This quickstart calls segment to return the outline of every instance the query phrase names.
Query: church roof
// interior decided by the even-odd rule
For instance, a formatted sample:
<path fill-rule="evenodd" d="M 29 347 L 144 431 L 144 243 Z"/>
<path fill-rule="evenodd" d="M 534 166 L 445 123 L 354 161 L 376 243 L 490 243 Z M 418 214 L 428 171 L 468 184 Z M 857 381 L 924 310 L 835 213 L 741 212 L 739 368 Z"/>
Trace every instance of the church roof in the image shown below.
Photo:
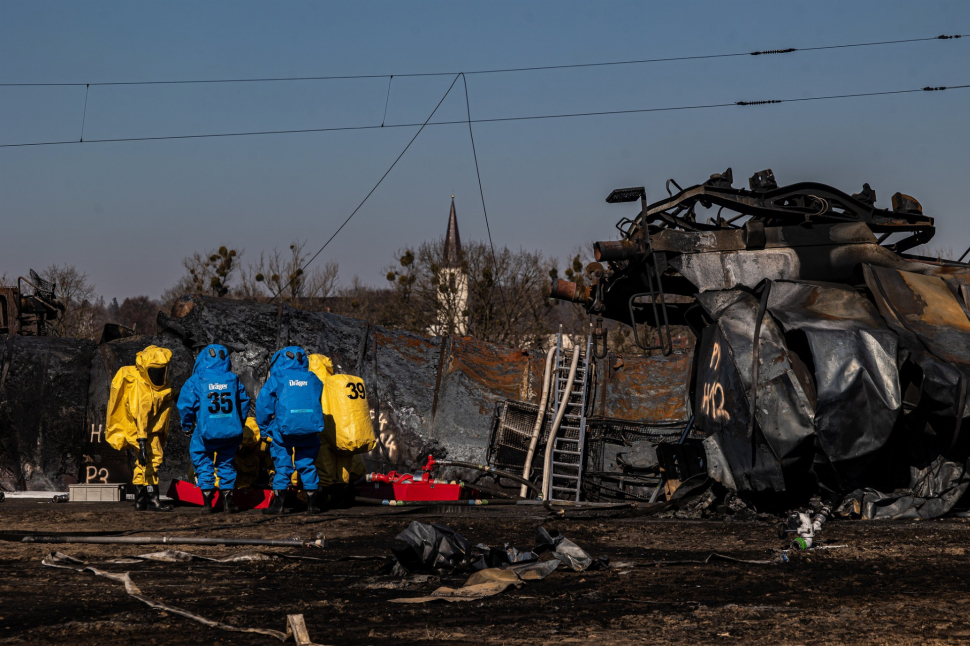
<path fill-rule="evenodd" d="M 461 246 L 460 238 L 454 201 L 454 196 L 452 196 L 447 232 L 445 240 L 444 253 L 444 265 L 448 267 L 459 267 L 463 259 L 463 254 Z"/>

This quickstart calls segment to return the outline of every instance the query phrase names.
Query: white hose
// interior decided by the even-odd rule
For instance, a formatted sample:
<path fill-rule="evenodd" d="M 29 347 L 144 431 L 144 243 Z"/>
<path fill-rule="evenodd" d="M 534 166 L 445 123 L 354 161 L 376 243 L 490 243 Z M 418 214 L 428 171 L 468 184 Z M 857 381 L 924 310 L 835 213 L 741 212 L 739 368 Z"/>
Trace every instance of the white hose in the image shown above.
<path fill-rule="evenodd" d="M 570 369 L 566 384 L 556 417 L 552 426 L 547 443 L 544 462 L 542 491 L 544 500 L 550 500 L 552 482 L 551 481 L 552 458 L 553 448 L 558 430 L 565 412 L 572 389 L 580 353 L 578 343 L 574 348 Z"/>
<path fill-rule="evenodd" d="M 523 478 L 529 479 L 533 460 L 536 447 L 540 437 L 548 401 L 548 397 L 550 389 L 550 376 L 552 372 L 552 365 L 556 351 L 556 347 L 551 347 L 548 352 L 546 360 L 537 419 L 532 433 L 522 475 Z M 527 493 L 527 487 L 523 484 L 520 489 L 520 497 L 526 498 Z"/>

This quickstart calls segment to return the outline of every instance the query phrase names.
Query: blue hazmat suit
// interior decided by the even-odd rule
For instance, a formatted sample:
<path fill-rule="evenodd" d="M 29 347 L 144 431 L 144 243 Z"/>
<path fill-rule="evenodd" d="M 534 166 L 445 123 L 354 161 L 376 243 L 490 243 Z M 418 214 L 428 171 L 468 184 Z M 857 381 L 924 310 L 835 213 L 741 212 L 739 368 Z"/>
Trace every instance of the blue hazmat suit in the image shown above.
<path fill-rule="evenodd" d="M 319 378 L 309 371 L 309 363 L 305 350 L 295 346 L 289 346 L 275 353 L 271 361 L 269 376 L 259 393 L 256 404 L 255 417 L 260 430 L 271 437 L 270 451 L 276 469 L 273 481 L 273 490 L 286 490 L 294 471 L 300 472 L 304 489 L 308 492 L 318 490 L 319 482 L 315 462 L 320 446 L 320 433 L 325 429 L 321 401 L 323 385 Z"/>
<path fill-rule="evenodd" d="M 189 451 L 200 489 L 216 489 L 215 472 L 218 469 L 219 485 L 222 489 L 234 488 L 236 477 L 235 457 L 243 437 L 245 420 L 247 416 L 251 401 L 238 377 L 232 373 L 228 350 L 223 345 L 213 344 L 203 349 L 196 359 L 192 374 L 182 387 L 177 406 L 181 419 L 182 429 L 187 433 L 195 427 L 190 444 Z"/>

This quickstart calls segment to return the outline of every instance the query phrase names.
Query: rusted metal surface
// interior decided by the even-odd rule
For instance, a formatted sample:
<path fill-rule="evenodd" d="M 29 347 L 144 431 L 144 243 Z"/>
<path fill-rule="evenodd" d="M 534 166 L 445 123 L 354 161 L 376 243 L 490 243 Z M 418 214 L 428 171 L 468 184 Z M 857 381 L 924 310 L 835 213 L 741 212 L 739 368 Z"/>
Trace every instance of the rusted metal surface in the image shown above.
<path fill-rule="evenodd" d="M 525 352 L 482 342 L 470 337 L 452 337 L 445 350 L 444 367 L 439 394 L 440 401 L 432 432 L 434 439 L 447 448 L 450 458 L 484 461 L 496 405 L 507 399 L 527 399 L 531 387 L 529 380 L 535 358 Z"/>
<path fill-rule="evenodd" d="M 600 390 L 601 396 L 592 398 L 596 405 L 595 414 L 599 416 L 635 421 L 686 421 L 688 416 L 689 380 L 693 353 L 689 352 L 673 353 L 668 356 L 640 356 L 624 357 L 624 364 L 620 369 L 607 372 L 609 366 L 607 361 L 597 361 L 597 378 L 595 387 Z"/>

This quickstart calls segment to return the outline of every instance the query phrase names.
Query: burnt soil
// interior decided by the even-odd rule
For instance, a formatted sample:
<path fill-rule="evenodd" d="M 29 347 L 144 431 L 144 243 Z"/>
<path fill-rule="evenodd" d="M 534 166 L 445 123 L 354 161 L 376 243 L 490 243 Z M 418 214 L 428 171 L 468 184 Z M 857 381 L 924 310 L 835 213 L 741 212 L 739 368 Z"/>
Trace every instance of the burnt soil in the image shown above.
<path fill-rule="evenodd" d="M 264 554 L 291 554 L 328 558 L 389 555 L 395 536 L 413 520 L 445 523 L 475 542 L 532 548 L 538 525 L 559 530 L 594 556 L 641 564 L 577 573 L 561 568 L 544 580 L 529 582 L 485 600 L 406 605 L 387 602 L 392 598 L 424 596 L 441 585 L 461 587 L 467 574 L 404 578 L 379 574 L 382 560 L 313 561 L 285 559 L 227 564 L 210 562 L 111 564 L 106 561 L 165 549 L 159 545 L 47 545 L 0 542 L 0 644 L 275 644 L 273 637 L 221 631 L 151 607 L 126 595 L 123 584 L 91 574 L 42 566 L 41 559 L 54 549 L 108 572 L 129 573 L 144 595 L 230 625 L 285 630 L 287 614 L 303 613 L 311 639 L 320 644 L 463 643 L 525 644 L 554 642 L 653 643 L 948 643 L 970 640 L 968 522 L 961 519 L 914 522 L 831 521 L 824 529 L 824 543 L 848 547 L 791 554 L 788 563 L 752 564 L 712 560 L 706 564 L 644 566 L 645 562 L 699 560 L 714 552 L 751 560 L 774 559 L 782 545 L 770 521 L 696 521 L 645 517 L 556 519 L 540 508 L 497 508 L 433 514 L 426 509 L 353 508 L 311 517 L 301 514 L 268 520 L 256 512 L 203 516 L 198 508 L 180 508 L 169 514 L 135 513 L 129 503 L 48 504 L 10 499 L 0 505 L 0 531 L 100 532 L 151 529 L 147 536 L 179 535 L 203 537 L 312 538 L 321 531 L 330 543 L 326 549 L 259 548 Z M 221 557 L 253 551 L 245 547 L 175 546 L 193 554 Z"/>

